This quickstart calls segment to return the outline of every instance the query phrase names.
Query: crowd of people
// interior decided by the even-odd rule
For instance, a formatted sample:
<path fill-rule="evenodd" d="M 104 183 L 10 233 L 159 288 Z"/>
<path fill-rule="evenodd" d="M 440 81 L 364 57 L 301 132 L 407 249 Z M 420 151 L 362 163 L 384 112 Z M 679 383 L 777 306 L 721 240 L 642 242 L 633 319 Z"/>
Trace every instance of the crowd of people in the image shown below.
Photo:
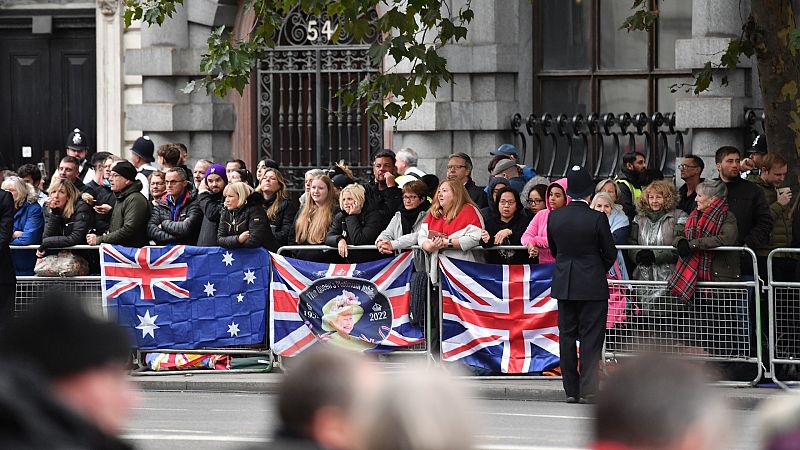
<path fill-rule="evenodd" d="M 508 143 L 490 153 L 489 182 L 484 188 L 473 181 L 477 171 L 469 155 L 458 153 L 448 156 L 445 175 L 427 174 L 418 167 L 417 153 L 408 147 L 396 153 L 386 149 L 372 156 L 372 180 L 359 183 L 343 160 L 327 169 L 308 170 L 300 199 L 293 198 L 277 162 L 262 159 L 252 173 L 241 159 L 218 163 L 201 159 L 190 170 L 188 148 L 177 142 L 158 146 L 146 135 L 135 140 L 127 159 L 102 151 L 89 156 L 85 135 L 77 128 L 67 138 L 66 153 L 52 178 L 45 181 L 36 165 L 27 164 L 5 173 L 0 204 L 6 207 L 0 227 L 9 245 L 38 245 L 38 250 L 16 250 L 8 268 L 20 275 L 36 274 L 37 259 L 75 245 L 115 244 L 129 246 L 185 244 L 203 246 L 262 247 L 271 251 L 294 245 L 293 257 L 320 262 L 357 262 L 375 259 L 416 246 L 415 269 L 436 276 L 430 265 L 437 253 L 468 260 L 495 263 L 554 263 L 550 237 L 563 231 L 547 226 L 553 213 L 573 202 L 566 177 L 551 182 L 517 160 L 519 151 Z M 596 181 L 589 205 L 607 216 L 615 245 L 670 246 L 676 250 L 642 249 L 618 252 L 607 278 L 667 282 L 668 291 L 689 304 L 697 281 L 730 281 L 753 280 L 752 262 L 735 252 L 708 252 L 717 246 L 747 246 L 757 251 L 759 272 L 764 278 L 767 255 L 772 248 L 800 245 L 797 206 L 786 183 L 787 163 L 780 155 L 768 152 L 765 138 L 758 138 L 745 159 L 735 147 L 720 147 L 715 156 L 719 179 L 703 180 L 704 159 L 686 154 L 678 167 L 684 183 L 680 189 L 647 166 L 645 155 L 636 151 L 624 154 L 620 176 Z M 796 259 L 784 257 L 773 260 L 776 279 L 796 279 Z M 475 251 L 498 246 L 524 246 L 526 250 Z M 98 270 L 96 256 L 87 254 L 88 264 Z M 356 251 L 351 246 L 370 246 Z"/>

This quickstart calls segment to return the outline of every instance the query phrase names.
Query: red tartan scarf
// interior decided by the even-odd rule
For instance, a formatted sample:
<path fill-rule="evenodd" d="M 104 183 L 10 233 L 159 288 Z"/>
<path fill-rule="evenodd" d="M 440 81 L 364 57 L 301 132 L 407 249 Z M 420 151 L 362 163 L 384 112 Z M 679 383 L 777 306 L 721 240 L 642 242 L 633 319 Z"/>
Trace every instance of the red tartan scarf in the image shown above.
<path fill-rule="evenodd" d="M 680 257 L 674 271 L 668 280 L 667 286 L 672 294 L 678 297 L 684 304 L 693 298 L 697 281 L 711 281 L 711 268 L 713 253 L 707 250 L 699 250 L 693 252 L 689 258 Z M 687 240 L 716 236 L 720 233 L 723 222 L 729 210 L 727 202 L 723 199 L 718 199 L 703 211 L 695 210 L 691 212 L 685 225 L 685 236 Z"/>

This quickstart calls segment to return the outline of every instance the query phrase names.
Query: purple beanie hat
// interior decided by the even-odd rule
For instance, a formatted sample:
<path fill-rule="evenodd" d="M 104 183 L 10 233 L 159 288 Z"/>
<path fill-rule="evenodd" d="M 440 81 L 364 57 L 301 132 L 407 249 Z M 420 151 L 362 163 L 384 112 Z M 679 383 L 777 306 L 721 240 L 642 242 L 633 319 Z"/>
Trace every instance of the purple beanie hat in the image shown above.
<path fill-rule="evenodd" d="M 205 179 L 211 174 L 215 174 L 220 176 L 224 180 L 226 184 L 228 183 L 226 171 L 225 167 L 219 164 L 211 164 L 207 169 L 205 173 Z"/>

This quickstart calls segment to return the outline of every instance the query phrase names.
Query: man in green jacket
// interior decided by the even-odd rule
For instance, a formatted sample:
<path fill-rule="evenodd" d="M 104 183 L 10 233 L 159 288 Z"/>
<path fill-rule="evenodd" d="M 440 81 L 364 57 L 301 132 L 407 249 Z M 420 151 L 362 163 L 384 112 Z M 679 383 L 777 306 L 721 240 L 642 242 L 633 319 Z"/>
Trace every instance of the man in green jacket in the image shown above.
<path fill-rule="evenodd" d="M 791 212 L 792 202 L 792 193 L 790 188 L 784 184 L 788 169 L 787 161 L 780 155 L 773 153 L 769 153 L 763 158 L 760 169 L 760 174 L 754 177 L 749 177 L 754 183 L 761 187 L 765 195 L 774 224 L 769 243 L 756 249 L 760 275 L 766 282 L 767 272 L 767 256 L 773 249 L 791 246 L 793 229 Z M 793 255 L 784 254 L 773 259 L 773 273 L 777 281 L 794 281 L 796 258 L 786 257 Z"/>
<path fill-rule="evenodd" d="M 116 194 L 117 202 L 112 212 L 109 230 L 106 234 L 99 236 L 95 234 L 87 234 L 87 244 L 92 245 L 98 245 L 104 243 L 122 245 L 130 247 L 141 247 L 148 244 L 147 235 L 147 226 L 150 215 L 149 201 L 141 194 L 142 183 L 136 179 L 137 170 L 129 161 L 120 161 L 113 166 L 109 179 L 111 186 L 111 190 Z"/>

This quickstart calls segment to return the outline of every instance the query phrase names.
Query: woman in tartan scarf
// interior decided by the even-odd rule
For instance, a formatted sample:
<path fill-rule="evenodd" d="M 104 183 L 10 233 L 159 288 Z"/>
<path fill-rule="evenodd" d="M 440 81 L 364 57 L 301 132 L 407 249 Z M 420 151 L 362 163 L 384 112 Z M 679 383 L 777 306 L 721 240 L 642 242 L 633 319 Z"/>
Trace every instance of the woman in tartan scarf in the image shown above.
<path fill-rule="evenodd" d="M 673 295 L 677 296 L 682 303 L 690 302 L 694 298 L 696 282 L 701 281 L 740 281 L 739 252 L 713 252 L 708 250 L 716 247 L 737 245 L 737 227 L 735 215 L 730 211 L 726 199 L 728 190 L 721 180 L 708 180 L 698 185 L 696 189 L 697 209 L 690 214 L 685 226 L 685 235 L 674 242 L 680 257 L 674 271 L 668 280 L 668 288 Z"/>

